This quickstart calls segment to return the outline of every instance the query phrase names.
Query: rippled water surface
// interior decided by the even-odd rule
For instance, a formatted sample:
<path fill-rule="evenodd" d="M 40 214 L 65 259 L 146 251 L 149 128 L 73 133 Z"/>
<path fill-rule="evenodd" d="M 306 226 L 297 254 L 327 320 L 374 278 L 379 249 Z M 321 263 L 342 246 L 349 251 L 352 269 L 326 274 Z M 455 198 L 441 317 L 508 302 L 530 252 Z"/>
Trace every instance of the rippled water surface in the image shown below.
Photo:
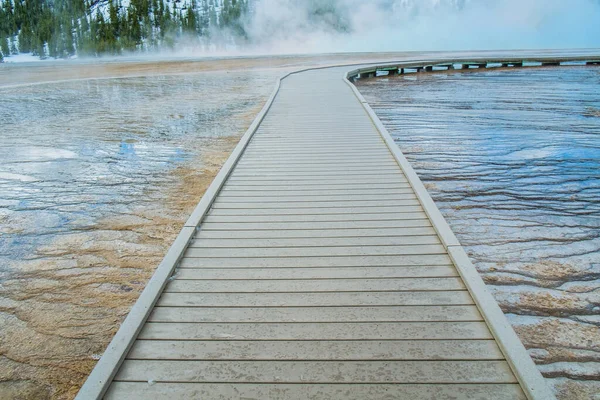
<path fill-rule="evenodd" d="M 413 165 L 475 264 L 544 375 L 549 379 L 559 397 L 565 399 L 600 398 L 600 245 L 600 67 L 562 67 L 424 74 L 388 77 L 359 81 L 357 85 Z"/>
<path fill-rule="evenodd" d="M 254 70 L 248 71 L 210 72 L 186 75 L 90 80 L 0 88 L 0 398 L 71 398 L 87 376 L 195 204 L 270 93 L 281 70 Z"/>

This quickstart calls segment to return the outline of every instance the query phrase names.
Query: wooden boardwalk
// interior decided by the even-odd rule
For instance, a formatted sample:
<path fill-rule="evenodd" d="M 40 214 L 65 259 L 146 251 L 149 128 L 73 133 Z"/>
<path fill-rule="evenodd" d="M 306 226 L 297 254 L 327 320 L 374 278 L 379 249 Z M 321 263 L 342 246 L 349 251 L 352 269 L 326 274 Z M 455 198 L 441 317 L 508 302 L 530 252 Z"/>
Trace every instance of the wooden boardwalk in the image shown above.
<path fill-rule="evenodd" d="M 213 183 L 82 390 L 78 398 L 139 399 L 405 399 L 480 398 L 485 399 L 554 398 L 418 178 L 356 89 L 343 77 L 350 67 L 304 71 L 287 76 Z"/>

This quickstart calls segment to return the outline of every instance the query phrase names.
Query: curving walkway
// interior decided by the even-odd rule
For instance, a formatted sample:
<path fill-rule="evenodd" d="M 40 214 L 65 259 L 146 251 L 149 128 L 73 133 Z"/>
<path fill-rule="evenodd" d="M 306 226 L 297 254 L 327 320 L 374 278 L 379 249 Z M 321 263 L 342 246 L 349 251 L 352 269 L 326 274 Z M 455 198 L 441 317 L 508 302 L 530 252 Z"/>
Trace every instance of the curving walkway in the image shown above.
<path fill-rule="evenodd" d="M 419 180 L 377 118 L 352 85 L 342 76 L 350 67 L 303 71 L 284 78 L 271 105 L 264 109 L 204 197 L 80 393 L 79 398 L 138 399 L 248 399 L 401 399 L 480 398 L 491 399 L 554 398 L 534 365 Z"/>

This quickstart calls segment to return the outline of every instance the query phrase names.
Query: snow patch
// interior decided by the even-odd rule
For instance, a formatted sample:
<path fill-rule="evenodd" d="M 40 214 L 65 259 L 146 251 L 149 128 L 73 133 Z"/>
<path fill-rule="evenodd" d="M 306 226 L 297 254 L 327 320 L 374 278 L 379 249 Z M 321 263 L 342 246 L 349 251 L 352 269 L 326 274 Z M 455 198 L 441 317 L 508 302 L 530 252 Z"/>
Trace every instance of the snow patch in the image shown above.
<path fill-rule="evenodd" d="M 4 55 L 4 63 L 21 63 L 38 62 L 42 62 L 57 61 L 52 58 L 47 58 L 43 60 L 39 58 L 39 56 L 34 55 L 31 53 L 20 53 L 22 54 L 10 55 Z"/>

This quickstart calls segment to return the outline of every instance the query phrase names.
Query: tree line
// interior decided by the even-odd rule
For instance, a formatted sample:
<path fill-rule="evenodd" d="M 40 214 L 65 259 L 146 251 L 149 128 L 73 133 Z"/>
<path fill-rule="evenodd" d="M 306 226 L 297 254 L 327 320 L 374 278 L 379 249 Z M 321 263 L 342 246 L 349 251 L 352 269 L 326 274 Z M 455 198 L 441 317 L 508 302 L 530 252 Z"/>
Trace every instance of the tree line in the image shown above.
<path fill-rule="evenodd" d="M 248 0 L 130 0 L 125 7 L 121 0 L 4 0 L 0 10 L 0 57 L 22 53 L 32 53 L 40 57 L 67 58 L 76 55 L 86 56 L 115 55 L 125 52 L 146 51 L 173 47 L 180 41 L 204 43 L 221 43 L 229 41 L 244 42 L 247 38 L 244 26 L 249 10 Z"/>

